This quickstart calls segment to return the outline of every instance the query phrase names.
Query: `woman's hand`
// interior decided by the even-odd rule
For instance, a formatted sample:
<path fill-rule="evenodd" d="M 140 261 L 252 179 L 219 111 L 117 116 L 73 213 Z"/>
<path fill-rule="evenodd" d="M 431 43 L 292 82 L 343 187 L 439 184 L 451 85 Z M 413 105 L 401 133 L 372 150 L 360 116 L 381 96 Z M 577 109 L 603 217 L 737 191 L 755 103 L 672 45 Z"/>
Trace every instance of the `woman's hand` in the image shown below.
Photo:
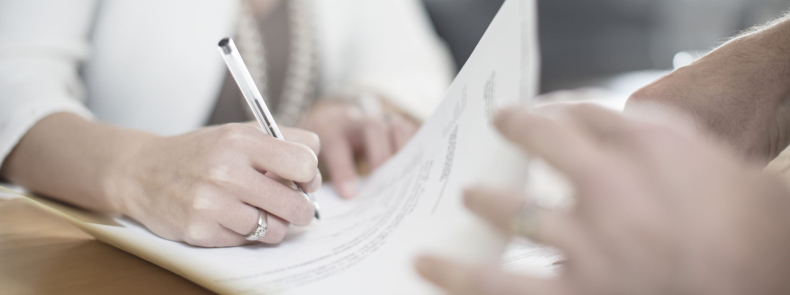
<path fill-rule="evenodd" d="M 503 134 L 530 154 L 543 158 L 567 176 L 576 188 L 576 205 L 569 211 L 538 210 L 532 217 L 531 239 L 562 249 L 567 259 L 564 269 L 556 279 L 525 278 L 506 273 L 492 266 L 470 266 L 435 258 L 424 258 L 418 261 L 417 268 L 423 277 L 456 294 L 790 294 L 790 254 L 790 195 L 785 187 L 763 175 L 758 167 L 748 165 L 693 132 L 668 127 L 664 124 L 632 119 L 593 106 L 579 105 L 552 108 L 534 113 L 522 108 L 507 109 L 498 115 L 496 125 Z M 524 203 L 515 192 L 479 189 L 466 192 L 467 206 L 505 231 Z"/>
<path fill-rule="evenodd" d="M 297 129 L 282 129 L 287 141 L 281 141 L 265 134 L 254 124 L 247 123 L 206 128 L 180 136 L 150 139 L 141 144 L 117 161 L 111 180 L 109 195 L 116 199 L 122 212 L 140 222 L 160 237 L 204 247 L 223 247 L 249 244 L 244 238 L 256 227 L 260 208 L 268 213 L 268 232 L 261 241 L 265 243 L 279 243 L 284 237 L 290 224 L 306 225 L 312 222 L 314 211 L 312 204 L 298 191 L 289 185 L 291 180 L 307 191 L 314 191 L 321 185 L 321 176 L 318 172 L 316 155 L 319 151 L 319 140 L 315 134 Z"/>
<path fill-rule="evenodd" d="M 357 155 L 364 155 L 370 169 L 374 169 L 382 164 L 404 146 L 418 129 L 417 123 L 394 112 L 380 112 L 376 114 L 366 113 L 361 107 L 345 102 L 322 101 L 315 104 L 300 126 L 319 135 L 323 144 L 319 159 L 331 178 L 341 196 L 345 198 L 353 198 L 356 194 L 357 171 L 355 161 Z"/>

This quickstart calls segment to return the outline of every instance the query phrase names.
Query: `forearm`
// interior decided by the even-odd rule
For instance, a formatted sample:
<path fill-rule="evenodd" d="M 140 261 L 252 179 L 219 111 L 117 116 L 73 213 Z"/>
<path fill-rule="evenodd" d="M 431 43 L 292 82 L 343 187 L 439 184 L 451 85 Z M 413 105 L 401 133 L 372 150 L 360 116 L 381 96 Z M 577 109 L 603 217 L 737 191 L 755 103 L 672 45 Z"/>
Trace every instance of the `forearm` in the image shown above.
<path fill-rule="evenodd" d="M 120 201 L 114 198 L 112 176 L 119 174 L 120 164 L 133 148 L 155 136 L 145 133 L 127 130 L 87 120 L 75 115 L 63 113 L 47 117 L 34 126 L 23 138 L 5 161 L 0 172 L 3 177 L 32 191 L 89 209 L 103 211 L 120 212 Z"/>
<path fill-rule="evenodd" d="M 784 18 L 762 28 L 756 28 L 741 36 L 733 39 L 703 58 L 689 66 L 681 68 L 635 93 L 628 102 L 626 111 L 631 111 L 635 105 L 645 102 L 660 103 L 690 114 L 702 127 L 732 146 L 738 151 L 748 156 L 755 156 L 765 160 L 773 159 L 790 141 L 790 136 L 785 133 L 786 125 L 790 123 L 790 63 L 790 19 Z"/>
<path fill-rule="evenodd" d="M 786 14 L 766 24 L 756 26 L 743 32 L 730 41 L 736 41 L 740 39 L 765 39 L 768 37 L 777 39 L 768 39 L 763 41 L 774 44 L 774 47 L 780 47 L 787 48 L 788 43 L 790 43 L 790 36 L 787 35 L 790 29 L 790 13 L 786 13 Z"/>
<path fill-rule="evenodd" d="M 750 63 L 764 66 L 768 73 L 774 74 L 775 79 L 763 82 L 785 90 L 790 88 L 790 80 L 786 79 L 790 74 L 790 14 L 774 21 L 767 25 L 755 27 L 732 39 L 711 53 L 711 55 L 729 57 L 741 63 Z"/>

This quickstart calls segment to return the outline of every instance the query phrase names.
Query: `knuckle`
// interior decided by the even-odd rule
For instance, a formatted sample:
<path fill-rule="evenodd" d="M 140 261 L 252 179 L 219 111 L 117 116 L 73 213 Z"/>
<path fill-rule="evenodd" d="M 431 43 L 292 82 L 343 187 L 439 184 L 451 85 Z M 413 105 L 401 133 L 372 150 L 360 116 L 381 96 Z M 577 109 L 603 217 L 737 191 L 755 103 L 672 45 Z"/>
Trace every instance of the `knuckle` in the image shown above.
<path fill-rule="evenodd" d="M 320 138 L 317 133 L 310 132 L 306 132 L 305 140 L 307 144 L 316 154 L 320 153 L 321 147 L 321 142 Z"/>
<path fill-rule="evenodd" d="M 244 144 L 249 138 L 251 134 L 250 131 L 251 128 L 242 124 L 236 123 L 231 123 L 219 127 L 219 137 L 217 143 L 223 150 L 229 147 L 234 147 L 238 145 Z"/>
<path fill-rule="evenodd" d="M 205 227 L 196 223 L 190 223 L 186 228 L 184 236 L 184 242 L 191 245 L 196 246 L 200 246 L 204 247 L 211 246 L 213 242 L 213 235 L 208 228 Z"/>
<path fill-rule="evenodd" d="M 206 213 L 211 211 L 219 205 L 215 197 L 206 190 L 202 189 L 197 192 L 195 196 L 192 200 L 191 205 L 192 209 L 198 214 Z"/>
<path fill-rule="evenodd" d="M 315 175 L 317 176 L 309 183 L 305 189 L 307 192 L 312 193 L 317 191 L 321 186 L 323 182 L 323 177 L 319 170 L 319 172 Z"/>
<path fill-rule="evenodd" d="M 312 204 L 305 199 L 299 195 L 298 200 L 291 209 L 291 214 L 294 218 L 293 222 L 301 225 L 304 224 L 309 224 L 312 219 L 313 213 L 314 215 Z"/>
<path fill-rule="evenodd" d="M 254 137 L 250 127 L 235 123 L 233 124 L 229 124 L 218 127 L 214 140 L 206 147 L 207 151 L 206 158 L 212 163 L 224 163 L 228 160 L 237 155 L 237 151 L 241 150 L 250 145 Z"/>
<path fill-rule="evenodd" d="M 212 184 L 223 185 L 231 182 L 233 178 L 232 177 L 232 173 L 233 169 L 231 165 L 225 164 L 214 164 L 205 169 L 204 176 L 203 175 L 204 180 Z"/>
<path fill-rule="evenodd" d="M 293 166 L 296 172 L 294 180 L 301 182 L 307 182 L 313 179 L 318 172 L 318 160 L 316 155 L 309 147 L 302 145 L 295 145 L 295 149 L 293 151 L 295 162 Z"/>

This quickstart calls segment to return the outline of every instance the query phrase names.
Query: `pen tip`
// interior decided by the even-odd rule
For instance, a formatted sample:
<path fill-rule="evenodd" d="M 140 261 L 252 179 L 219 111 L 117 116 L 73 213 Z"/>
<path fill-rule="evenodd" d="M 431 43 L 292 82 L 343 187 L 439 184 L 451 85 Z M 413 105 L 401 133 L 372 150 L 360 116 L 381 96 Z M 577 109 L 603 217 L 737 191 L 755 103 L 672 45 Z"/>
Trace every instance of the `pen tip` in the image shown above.
<path fill-rule="evenodd" d="M 227 46 L 229 44 L 229 40 L 231 39 L 227 38 L 223 38 L 223 39 L 219 41 L 218 46 L 223 47 Z"/>

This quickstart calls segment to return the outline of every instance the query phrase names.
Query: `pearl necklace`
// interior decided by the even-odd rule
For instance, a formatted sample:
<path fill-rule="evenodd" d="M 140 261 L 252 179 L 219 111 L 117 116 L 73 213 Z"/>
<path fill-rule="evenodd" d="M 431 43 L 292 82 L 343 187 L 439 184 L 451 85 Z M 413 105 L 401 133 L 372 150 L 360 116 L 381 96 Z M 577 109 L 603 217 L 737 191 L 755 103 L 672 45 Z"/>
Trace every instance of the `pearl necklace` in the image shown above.
<path fill-rule="evenodd" d="M 280 5 L 287 5 L 289 17 L 290 44 L 288 61 L 283 90 L 277 107 L 274 111 L 274 115 L 277 122 L 286 126 L 294 126 L 315 100 L 317 73 L 317 57 L 314 28 L 311 17 L 312 9 L 312 0 L 280 0 L 288 2 Z M 266 102 L 270 102 L 268 90 L 268 74 L 264 39 L 261 33 L 249 1 L 243 0 L 242 4 L 236 41 L 240 53 L 247 64 L 254 81 Z"/>

